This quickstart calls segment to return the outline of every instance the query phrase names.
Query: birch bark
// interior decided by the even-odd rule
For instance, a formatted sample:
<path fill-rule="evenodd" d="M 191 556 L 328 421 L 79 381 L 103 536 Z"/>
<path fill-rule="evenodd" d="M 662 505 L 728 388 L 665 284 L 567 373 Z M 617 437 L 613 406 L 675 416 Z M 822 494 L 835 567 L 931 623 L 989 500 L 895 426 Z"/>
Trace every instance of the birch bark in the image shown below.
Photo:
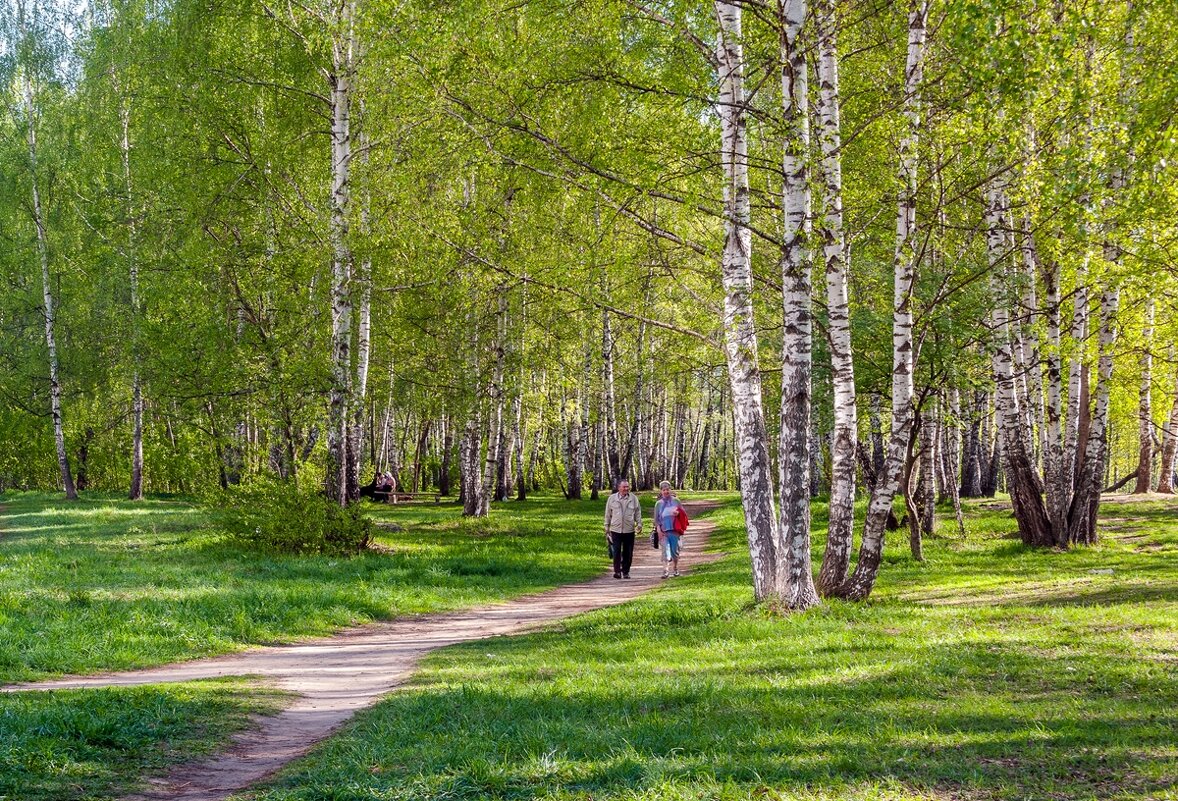
<path fill-rule="evenodd" d="M 995 405 L 996 423 L 1001 441 L 1009 490 L 1022 541 L 1029 546 L 1050 547 L 1055 541 L 1042 497 L 1042 487 L 1027 446 L 1025 419 L 1022 415 L 1010 326 L 1010 296 L 1006 233 L 1009 228 L 1008 207 L 1003 187 L 995 179 L 987 190 L 987 247 L 993 298 L 990 325 L 992 337 L 991 360 L 996 386 Z"/>
<path fill-rule="evenodd" d="M 1098 374 L 1095 404 L 1091 416 L 1082 464 L 1069 510 L 1067 543 L 1091 545 L 1097 541 L 1096 518 L 1105 471 L 1106 441 L 1111 381 L 1113 368 L 1113 348 L 1117 339 L 1116 322 L 1120 297 L 1119 288 L 1112 284 L 1101 293 Z M 1105 252 L 1108 260 L 1119 259 L 1119 251 L 1110 259 L 1109 247 Z"/>
<path fill-rule="evenodd" d="M 904 113 L 907 127 L 900 145 L 899 183 L 901 191 L 897 206 L 896 243 L 894 253 L 893 312 L 892 424 L 884 470 L 869 503 L 859 555 L 854 572 L 834 594 L 853 600 L 862 600 L 868 597 L 873 589 L 882 555 L 885 529 L 902 476 L 913 421 L 912 417 L 914 358 L 912 292 L 918 256 L 916 238 L 917 157 L 921 122 L 920 93 L 923 71 L 927 16 L 927 0 L 911 0 L 908 21 L 908 37 L 905 77 Z"/>
<path fill-rule="evenodd" d="M 47 347 L 51 411 L 58 466 L 66 499 L 78 499 L 65 443 L 62 390 L 56 340 L 56 310 L 50 273 L 50 263 L 47 230 L 38 181 L 37 110 L 33 77 L 29 65 L 24 65 L 21 84 L 26 126 L 26 141 L 31 191 L 32 212 L 41 277 L 45 340 Z M 29 36 L 23 3 L 17 3 L 18 33 L 22 44 Z"/>
<path fill-rule="evenodd" d="M 1056 544 L 1062 546 L 1061 537 L 1066 531 L 1066 518 L 1072 486 L 1072 472 L 1065 460 L 1066 448 L 1061 424 L 1063 419 L 1063 397 L 1061 351 L 1061 324 L 1060 272 L 1058 263 L 1053 258 L 1043 270 L 1047 308 L 1047 346 L 1046 351 L 1047 383 L 1047 399 L 1045 413 L 1045 431 L 1043 451 L 1046 504 Z"/>
<path fill-rule="evenodd" d="M 348 240 L 350 204 L 350 167 L 352 155 L 350 126 L 354 39 L 354 0 L 345 0 L 340 7 L 339 30 L 332 38 L 332 68 L 328 78 L 332 124 L 330 217 L 329 234 L 332 257 L 332 280 L 331 284 L 332 322 L 331 347 L 332 384 L 329 396 L 327 497 L 344 506 L 348 501 L 350 404 L 353 393 L 351 353 L 353 301 L 352 294 L 353 263 Z"/>
<path fill-rule="evenodd" d="M 807 62 L 799 39 L 807 16 L 806 0 L 778 0 L 783 117 L 786 136 L 782 152 L 784 221 L 781 266 L 783 293 L 783 343 L 782 388 L 778 461 L 781 503 L 779 530 L 786 574 L 778 580 L 785 608 L 804 610 L 820 603 L 812 576 L 810 549 L 810 447 L 812 376 L 812 258 L 809 247 L 811 199 L 807 161 L 810 144 Z"/>
<path fill-rule="evenodd" d="M 817 584 L 821 594 L 829 594 L 846 579 L 853 541 L 857 423 L 856 395 L 851 341 L 847 253 L 843 223 L 839 75 L 835 0 L 818 0 L 815 6 L 818 53 L 818 136 L 821 153 L 821 213 L 818 224 L 825 265 L 828 337 L 831 356 L 834 403 L 834 429 L 831 447 L 831 482 L 828 534 Z"/>
<path fill-rule="evenodd" d="M 1159 469 L 1160 473 L 1156 491 L 1160 493 L 1174 493 L 1173 476 L 1175 452 L 1178 448 L 1178 377 L 1175 378 L 1175 396 L 1163 432 Z M 1175 350 L 1172 345 L 1170 352 L 1170 364 L 1178 364 L 1175 358 Z"/>
<path fill-rule="evenodd" d="M 352 397 L 349 402 L 352 408 L 352 422 L 349 434 L 347 480 L 347 496 L 349 500 L 358 500 L 361 482 L 359 473 L 365 433 L 364 421 L 371 350 L 371 322 L 372 266 L 371 257 L 365 254 L 357 277 L 360 287 L 360 307 L 357 327 L 355 376 Z M 361 233 L 366 237 L 369 233 L 370 196 L 366 188 L 363 193 L 360 214 Z M 367 163 L 367 151 L 365 139 L 361 133 L 360 141 L 363 152 L 362 163 Z"/>
<path fill-rule="evenodd" d="M 122 89 L 117 71 L 112 65 L 111 73 L 116 92 L 119 96 L 120 140 L 120 156 L 122 168 L 127 237 L 126 254 L 129 282 L 131 330 L 132 386 L 132 420 L 131 477 L 129 495 L 130 500 L 140 500 L 144 497 L 143 488 L 144 459 L 143 444 L 143 426 L 144 404 L 140 367 L 140 317 L 141 311 L 138 260 L 138 221 L 134 208 L 134 199 L 130 158 L 130 123 L 131 113 L 130 100 Z"/>
<path fill-rule="evenodd" d="M 717 108 L 721 123 L 721 154 L 724 176 L 724 243 L 721 272 L 724 295 L 724 319 L 725 353 L 734 406 L 735 428 L 743 506 L 753 571 L 755 597 L 759 602 L 781 592 L 772 470 L 764 414 L 752 296 L 750 205 L 747 146 L 747 110 L 743 82 L 742 5 L 732 0 L 715 0 L 714 5 L 719 25 L 717 77 L 720 90 Z"/>
<path fill-rule="evenodd" d="M 919 478 L 915 498 L 920 514 L 920 528 L 923 535 L 930 536 L 935 533 L 935 479 L 938 423 L 937 418 L 937 406 L 934 398 L 929 398 L 921 415 L 921 428 L 919 458 Z"/>
<path fill-rule="evenodd" d="M 1039 254 L 1029 217 L 1024 217 L 1021 248 L 1023 259 L 1021 309 L 1021 321 L 1018 329 L 1027 404 L 1024 416 L 1026 420 L 1026 432 L 1033 464 L 1037 464 L 1036 455 L 1042 457 L 1042 449 L 1045 438 L 1044 426 L 1045 412 L 1041 358 L 1042 349 L 1035 323 L 1039 311 L 1038 294 L 1036 290 L 1037 276 L 1039 269 Z"/>
<path fill-rule="evenodd" d="M 602 352 L 603 384 L 606 440 L 604 444 L 608 477 L 607 485 L 611 492 L 615 489 L 616 483 L 621 476 L 620 469 L 619 439 L 617 424 L 614 361 L 614 343 L 609 310 L 602 309 Z"/>
<path fill-rule="evenodd" d="M 1152 351 L 1155 316 L 1155 301 L 1151 293 L 1146 299 L 1145 322 L 1142 337 L 1142 350 L 1140 358 L 1140 376 L 1138 418 L 1139 453 L 1134 494 L 1149 493 L 1151 486 L 1151 474 L 1153 454 L 1153 429 L 1151 396 L 1152 386 Z"/>
<path fill-rule="evenodd" d="M 500 465 L 504 412 L 505 335 L 506 315 L 506 296 L 504 287 L 500 287 L 498 291 L 493 352 L 493 364 L 491 380 L 486 390 L 486 402 L 489 407 L 486 456 L 482 474 L 480 495 L 475 516 L 487 516 L 490 512 L 490 502 L 496 491 L 497 472 Z"/>

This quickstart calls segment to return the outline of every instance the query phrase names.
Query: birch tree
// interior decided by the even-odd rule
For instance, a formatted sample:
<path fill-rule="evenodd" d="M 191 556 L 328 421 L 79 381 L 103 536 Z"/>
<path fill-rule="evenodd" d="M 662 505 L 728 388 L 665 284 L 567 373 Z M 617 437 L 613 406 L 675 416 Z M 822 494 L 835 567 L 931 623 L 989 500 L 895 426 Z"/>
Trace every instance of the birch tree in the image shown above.
<path fill-rule="evenodd" d="M 42 203 L 38 162 L 38 92 L 42 59 L 53 57 L 37 39 L 39 31 L 35 31 L 37 8 L 29 9 L 26 0 L 16 0 L 19 88 L 22 105 L 30 195 L 30 212 L 34 226 L 42 292 L 42 308 L 48 363 L 48 376 L 50 391 L 50 405 L 57 459 L 62 485 L 67 499 L 78 499 L 66 447 L 64 429 L 63 394 L 57 344 L 57 313 L 51 277 L 49 244 L 45 210 Z"/>
<path fill-rule="evenodd" d="M 818 590 L 824 594 L 834 591 L 846 578 L 852 546 L 854 518 L 856 446 L 858 421 L 851 337 L 847 251 L 843 227 L 842 158 L 836 6 L 834 0 L 817 0 L 814 16 L 817 34 L 819 92 L 817 105 L 818 139 L 821 151 L 820 168 L 821 212 L 817 223 L 825 265 L 828 340 L 831 355 L 834 398 L 834 433 L 831 448 L 831 485 L 827 541 L 817 582 Z"/>
<path fill-rule="evenodd" d="M 721 274 L 724 296 L 723 327 L 726 359 L 734 409 L 735 435 L 742 492 L 742 501 L 753 569 L 755 598 L 761 602 L 781 592 L 777 523 L 768 440 L 763 405 L 752 292 L 749 174 L 741 3 L 715 0 L 714 7 L 720 28 L 715 63 L 719 92 L 717 108 L 721 124 L 721 160 L 724 177 L 724 239 Z"/>
<path fill-rule="evenodd" d="M 1148 493 L 1151 487 L 1153 452 L 1153 420 L 1151 396 L 1152 390 L 1152 352 L 1155 316 L 1155 299 L 1150 293 L 1145 299 L 1144 320 L 1141 350 L 1139 361 L 1140 374 L 1139 385 L 1138 420 L 1138 462 L 1136 468 L 1136 482 L 1133 492 L 1137 494 Z"/>
<path fill-rule="evenodd" d="M 897 205 L 896 236 L 893 263 L 892 362 L 892 424 L 884 468 L 869 503 L 858 559 L 854 572 L 833 594 L 853 600 L 866 599 L 873 589 L 882 557 L 885 528 L 902 475 L 913 422 L 915 347 L 913 336 L 912 294 L 918 257 L 916 219 L 918 147 L 921 124 L 920 91 L 923 75 L 928 5 L 924 0 L 912 0 L 909 9 L 904 104 L 905 130 L 900 145 L 899 184 L 901 188 Z"/>

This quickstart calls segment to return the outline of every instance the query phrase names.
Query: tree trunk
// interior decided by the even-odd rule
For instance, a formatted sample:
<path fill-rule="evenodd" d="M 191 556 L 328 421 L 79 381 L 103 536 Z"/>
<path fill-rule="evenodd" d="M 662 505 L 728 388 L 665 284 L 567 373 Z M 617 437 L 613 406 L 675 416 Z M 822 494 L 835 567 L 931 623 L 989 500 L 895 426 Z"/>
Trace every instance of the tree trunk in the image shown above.
<path fill-rule="evenodd" d="M 72 475 L 65 441 L 61 383 L 56 341 L 56 313 L 50 273 L 46 223 L 38 184 L 37 113 L 31 68 L 26 65 L 22 73 L 23 100 L 27 127 L 26 139 L 31 189 L 32 213 L 41 275 L 45 339 L 47 347 L 51 409 L 57 458 L 63 489 L 67 499 L 77 499 L 77 491 Z M 23 44 L 28 34 L 23 4 L 17 3 L 19 36 Z"/>
<path fill-rule="evenodd" d="M 1116 340 L 1116 317 L 1119 307 L 1119 289 L 1114 285 L 1106 288 L 1101 295 L 1098 374 L 1095 407 L 1090 418 L 1081 472 L 1077 480 L 1068 515 L 1068 532 L 1065 544 L 1093 545 L 1097 541 L 1096 520 L 1105 469 L 1110 390 L 1113 367 L 1113 350 Z"/>
<path fill-rule="evenodd" d="M 332 37 L 332 71 L 328 78 L 332 121 L 331 178 L 329 237 L 332 253 L 332 272 L 331 295 L 332 311 L 331 354 L 332 376 L 328 421 L 328 466 L 326 482 L 327 497 L 345 506 L 349 499 L 349 479 L 354 451 L 349 447 L 351 420 L 349 410 L 353 397 L 352 356 L 351 352 L 353 303 L 352 292 L 352 255 L 349 247 L 351 134 L 350 129 L 350 114 L 354 35 L 353 26 L 354 0 L 344 0 L 340 7 L 341 32 Z"/>
<path fill-rule="evenodd" d="M 461 493 L 464 516 L 481 516 L 485 507 L 480 457 L 481 453 L 482 424 L 481 414 L 475 409 L 468 418 L 460 445 Z"/>
<path fill-rule="evenodd" d="M 1045 407 L 1042 453 L 1043 457 L 1046 507 L 1052 530 L 1058 545 L 1061 537 L 1066 531 L 1066 517 L 1071 489 L 1071 476 L 1065 465 L 1065 445 L 1062 427 L 1063 413 L 1063 397 L 1061 347 L 1061 309 L 1059 263 L 1053 258 L 1042 271 L 1046 295 L 1047 344 L 1045 358 L 1047 370 L 1047 397 Z"/>
<path fill-rule="evenodd" d="M 1084 358 L 1089 326 L 1089 301 L 1087 284 L 1088 252 L 1086 232 L 1081 231 L 1081 241 L 1085 242 L 1083 258 L 1077 272 L 1070 335 L 1074 348 L 1069 364 L 1067 398 L 1067 409 L 1065 421 L 1061 488 L 1066 488 L 1065 496 L 1070 500 L 1081 469 L 1083 456 L 1080 443 L 1086 441 L 1087 431 L 1080 428 L 1087 415 L 1088 397 L 1088 381 L 1087 366 Z"/>
<path fill-rule="evenodd" d="M 916 220 L 918 147 L 921 122 L 920 85 L 922 81 L 927 17 L 927 0 L 912 0 L 908 20 L 908 42 L 905 72 L 905 90 L 904 107 L 906 130 L 900 145 L 899 182 L 902 188 L 897 207 L 896 243 L 894 253 L 893 310 L 892 426 L 884 471 L 869 504 L 858 560 L 854 572 L 836 591 L 838 596 L 854 600 L 865 600 L 873 589 L 882 557 L 885 528 L 900 481 L 912 426 L 913 385 L 915 362 L 911 298 L 918 258 Z"/>
<path fill-rule="evenodd" d="M 1138 417 L 1139 425 L 1139 453 L 1134 494 L 1149 493 L 1152 484 L 1151 475 L 1153 452 L 1153 429 L 1151 395 L 1152 387 L 1152 348 L 1154 329 L 1155 303 L 1153 294 L 1146 297 L 1145 322 L 1142 338 L 1143 344 L 1140 359 L 1140 379 Z"/>
<path fill-rule="evenodd" d="M 372 266 L 371 257 L 364 255 L 357 278 L 360 284 L 360 308 L 357 329 L 355 374 L 352 397 L 349 401 L 353 418 L 349 433 L 347 483 L 347 496 L 350 501 L 358 500 L 361 481 L 360 472 L 365 434 L 365 410 L 367 406 L 367 387 L 371 350 L 371 322 Z M 362 194 L 361 213 L 361 233 L 368 237 L 370 197 L 366 189 Z M 367 162 L 367 142 L 361 133 L 362 164 Z M 415 469 L 415 484 L 418 479 Z"/>
<path fill-rule="evenodd" d="M 491 381 L 486 390 L 486 401 L 490 407 L 486 438 L 487 442 L 486 457 L 484 464 L 480 496 L 476 516 L 487 516 L 490 512 L 490 503 L 497 490 L 496 482 L 500 466 L 504 411 L 505 336 L 506 296 L 504 287 L 500 287 L 498 292 L 493 353 L 493 364 Z"/>
<path fill-rule="evenodd" d="M 946 445 L 944 449 L 946 464 L 946 488 L 953 506 L 956 521 L 961 535 L 966 536 L 963 511 L 957 481 L 959 456 L 961 451 L 961 414 L 960 391 L 954 386 L 950 391 L 949 401 L 950 405 L 950 419 L 943 428 L 946 433 Z"/>
<path fill-rule="evenodd" d="M 441 456 L 441 462 L 439 472 L 438 490 L 441 495 L 448 497 L 451 493 L 451 455 L 453 447 L 453 423 L 449 415 L 444 415 L 442 422 L 444 431 L 442 439 Z"/>
<path fill-rule="evenodd" d="M 982 443 L 981 432 L 982 422 L 985 415 L 985 393 L 977 389 L 974 393 L 969 431 L 966 436 L 963 449 L 959 492 L 960 496 L 974 498 L 982 496 L 981 478 L 983 470 L 982 459 Z"/>
<path fill-rule="evenodd" d="M 935 486 L 937 435 L 937 410 L 934 397 L 927 400 L 921 415 L 921 433 L 919 443 L 919 478 L 915 495 L 915 499 L 919 514 L 920 529 L 923 535 L 930 536 L 935 535 Z M 923 555 L 913 552 L 918 561 L 923 561 Z"/>
<path fill-rule="evenodd" d="M 720 92 L 718 110 L 721 121 L 721 156 L 724 173 L 724 244 L 721 268 L 724 296 L 724 320 L 725 352 L 733 401 L 743 507 L 753 571 L 755 600 L 763 601 L 780 592 L 777 523 L 768 440 L 764 415 L 752 294 L 750 202 L 748 174 L 746 97 L 743 84 L 742 5 L 732 0 L 714 0 L 719 27 L 719 45 L 717 49 L 717 76 Z"/>
<path fill-rule="evenodd" d="M 783 605 L 790 609 L 807 609 L 820 603 L 812 576 L 810 549 L 810 444 L 812 389 L 812 256 L 807 245 L 811 202 L 807 161 L 810 138 L 807 62 L 800 38 L 807 14 L 806 0 L 778 0 L 783 114 L 786 129 L 782 156 L 784 229 L 781 263 L 783 302 L 782 388 L 778 463 L 781 500 L 779 528 L 785 563 L 785 576 L 779 582 Z"/>
<path fill-rule="evenodd" d="M 616 402 L 614 372 L 614 344 L 609 310 L 602 309 L 602 340 L 603 384 L 606 440 L 604 444 L 608 474 L 608 488 L 612 491 L 616 488 L 616 483 L 621 476 L 621 471 L 616 413 Z"/>
<path fill-rule="evenodd" d="M 834 432 L 831 448 L 831 482 L 828 534 L 817 584 L 822 595 L 829 594 L 846 579 L 853 542 L 857 421 L 856 400 L 850 322 L 848 265 L 843 220 L 838 47 L 834 0 L 819 0 L 815 7 L 817 31 L 819 93 L 818 102 L 818 137 L 822 156 L 820 162 L 822 199 L 819 234 L 824 256 L 828 318 L 828 341 L 831 355 L 834 404 Z"/>
<path fill-rule="evenodd" d="M 132 176 L 130 160 L 130 101 L 121 90 L 117 70 L 112 66 L 112 78 L 119 96 L 119 113 L 121 130 L 120 151 L 123 181 L 127 239 L 126 252 L 129 280 L 131 336 L 132 382 L 132 424 L 131 475 L 129 494 L 130 500 L 142 500 L 143 494 L 143 423 L 144 403 L 140 367 L 140 318 L 141 310 L 138 263 L 137 258 L 137 235 L 138 221 L 134 210 Z"/>
<path fill-rule="evenodd" d="M 1055 543 L 1055 536 L 1042 499 L 1043 489 L 1031 455 L 1027 450 L 1026 420 L 1020 409 L 1020 397 L 1015 366 L 1016 361 L 1009 322 L 1008 250 L 1005 233 L 1009 228 L 1008 209 L 1004 189 L 995 180 L 987 191 L 987 241 L 993 299 L 990 323 L 993 340 L 991 359 L 996 385 L 995 407 L 996 421 L 1003 447 L 1004 463 L 1014 512 L 1024 544 L 1039 547 L 1052 547 Z"/>
<path fill-rule="evenodd" d="M 923 420 L 917 415 L 912 433 L 909 438 L 902 470 L 900 489 L 906 509 L 906 520 L 909 530 L 910 553 L 915 561 L 923 561 L 923 546 L 921 512 L 918 500 L 913 496 L 912 477 L 917 461 L 917 455 L 914 447 L 917 441 L 923 437 Z"/>
<path fill-rule="evenodd" d="M 1174 492 L 1173 476 L 1175 451 L 1178 450 L 1178 378 L 1175 380 L 1175 396 L 1163 432 L 1159 471 L 1159 478 L 1156 491 L 1160 493 L 1170 494 Z M 1178 363 L 1175 357 L 1175 349 L 1171 345 L 1170 354 L 1170 364 Z"/>
<path fill-rule="evenodd" d="M 645 357 L 645 350 L 647 331 L 647 322 L 643 319 L 639 321 L 637 340 L 636 376 L 631 425 L 625 451 L 620 464 L 619 477 L 630 477 L 640 433 L 644 397 Z M 650 307 L 650 283 L 652 275 L 648 272 L 643 298 L 643 308 Z"/>

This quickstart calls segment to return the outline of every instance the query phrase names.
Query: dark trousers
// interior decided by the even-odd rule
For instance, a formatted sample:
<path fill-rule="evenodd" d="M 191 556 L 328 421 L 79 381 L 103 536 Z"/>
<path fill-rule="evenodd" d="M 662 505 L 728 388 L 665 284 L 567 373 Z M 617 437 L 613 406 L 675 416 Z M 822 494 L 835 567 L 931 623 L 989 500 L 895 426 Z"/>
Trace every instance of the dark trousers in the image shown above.
<path fill-rule="evenodd" d="M 634 532 L 628 533 L 610 532 L 615 546 L 613 564 L 614 572 L 629 573 L 632 564 L 635 541 L 635 536 Z"/>

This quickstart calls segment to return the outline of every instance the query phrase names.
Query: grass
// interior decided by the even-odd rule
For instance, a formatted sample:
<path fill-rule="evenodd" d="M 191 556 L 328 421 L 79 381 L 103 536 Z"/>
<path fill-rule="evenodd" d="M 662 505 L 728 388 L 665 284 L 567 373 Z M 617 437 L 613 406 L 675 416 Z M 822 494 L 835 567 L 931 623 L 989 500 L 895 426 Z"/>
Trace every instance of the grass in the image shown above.
<path fill-rule="evenodd" d="M 1034 552 L 1008 536 L 1015 528 L 1007 510 L 971 506 L 968 536 L 930 539 L 922 565 L 906 555 L 906 533 L 894 535 L 870 604 L 829 603 L 806 614 L 776 618 L 749 604 L 747 555 L 741 553 L 739 507 L 731 502 L 714 514 L 721 526 L 715 542 L 733 555 L 635 602 L 571 619 L 553 631 L 451 647 L 430 657 L 411 685 L 370 710 L 267 788 L 244 796 L 259 801 L 368 801 L 470 799 L 567 801 L 725 799 L 1178 799 L 1178 519 L 1173 503 L 1106 506 L 1106 539 L 1100 547 L 1063 553 Z"/>
<path fill-rule="evenodd" d="M 250 726 L 250 714 L 272 712 L 279 707 L 282 695 L 234 681 L 209 681 L 184 684 L 38 693 L 25 692 L 0 695 L 0 799 L 7 801 L 81 801 L 106 798 L 131 790 L 141 777 L 161 773 L 168 766 L 218 751 L 231 735 Z"/>
<path fill-rule="evenodd" d="M 159 499 L 133 503 L 111 496 L 88 496 L 73 504 L 47 494 L 9 493 L 0 502 L 0 684 L 28 680 L 54 673 L 80 673 L 141 667 L 223 653 L 249 645 L 324 634 L 347 625 L 408 614 L 469 607 L 584 579 L 601 571 L 604 560 L 600 531 L 602 503 L 567 504 L 550 499 L 529 500 L 523 508 L 506 505 L 489 520 L 462 520 L 453 505 L 372 507 L 372 513 L 383 525 L 378 550 L 354 558 L 286 557 L 249 551 L 231 542 L 217 525 L 218 513 L 191 503 Z"/>

